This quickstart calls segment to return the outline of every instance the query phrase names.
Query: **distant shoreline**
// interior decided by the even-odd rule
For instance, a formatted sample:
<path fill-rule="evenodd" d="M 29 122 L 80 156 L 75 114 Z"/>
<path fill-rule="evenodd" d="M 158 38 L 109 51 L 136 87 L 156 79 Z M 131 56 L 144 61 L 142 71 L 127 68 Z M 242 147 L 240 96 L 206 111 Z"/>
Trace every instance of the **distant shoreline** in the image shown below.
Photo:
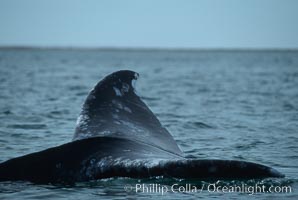
<path fill-rule="evenodd" d="M 231 52 L 237 51 L 238 52 L 248 52 L 252 51 L 254 52 L 258 51 L 262 52 L 264 51 L 269 52 L 273 51 L 276 52 L 283 51 L 281 52 L 288 51 L 286 52 L 293 51 L 298 51 L 298 48 L 185 48 L 181 47 L 177 48 L 155 47 L 70 47 L 64 46 L 66 47 L 50 46 L 0 46 L 0 50 L 77 50 L 98 51 L 201 51 L 224 52 L 224 51 Z"/>

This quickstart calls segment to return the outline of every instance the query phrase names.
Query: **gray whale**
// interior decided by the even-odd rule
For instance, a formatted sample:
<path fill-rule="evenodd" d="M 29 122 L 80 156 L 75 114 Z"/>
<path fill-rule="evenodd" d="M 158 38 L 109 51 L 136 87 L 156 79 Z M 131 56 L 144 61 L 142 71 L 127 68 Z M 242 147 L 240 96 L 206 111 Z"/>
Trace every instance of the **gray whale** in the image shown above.
<path fill-rule="evenodd" d="M 11 181 L 22 180 L 37 183 L 54 183 L 71 184 L 77 182 L 116 177 L 147 178 L 157 176 L 180 178 L 203 179 L 246 179 L 274 177 L 285 177 L 281 173 L 270 167 L 255 163 L 235 160 L 213 160 L 189 159 L 183 156 L 182 152 L 169 132 L 163 126 L 142 100 L 135 93 L 132 82 L 138 78 L 138 73 L 131 71 L 123 70 L 108 75 L 93 88 L 85 100 L 81 113 L 78 119 L 73 141 L 62 145 L 8 160 L 0 164 L 0 181 Z"/>

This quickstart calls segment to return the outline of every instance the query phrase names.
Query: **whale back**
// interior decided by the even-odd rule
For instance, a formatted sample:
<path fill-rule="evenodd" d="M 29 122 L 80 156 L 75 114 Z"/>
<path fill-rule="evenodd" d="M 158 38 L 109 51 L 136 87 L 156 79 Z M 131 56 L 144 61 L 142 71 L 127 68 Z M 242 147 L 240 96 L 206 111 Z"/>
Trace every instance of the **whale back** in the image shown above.
<path fill-rule="evenodd" d="M 186 159 L 149 145 L 121 138 L 109 137 L 94 137 L 75 141 L 52 148 L 11 159 L 0 164 L 0 181 L 13 181 L 24 180 L 42 184 L 55 183 L 70 185 L 79 182 L 115 177 L 147 178 L 160 176 L 187 179 L 186 178 L 204 180 L 217 179 L 245 179 L 275 177 L 283 177 L 285 176 L 272 168 L 262 165 L 243 161 L 229 160 L 208 160 Z"/>
<path fill-rule="evenodd" d="M 158 120 L 146 105 L 135 93 L 131 82 L 139 77 L 137 73 L 130 71 L 119 71 L 108 76 L 97 84 L 88 96 L 84 104 L 79 118 L 74 137 L 72 142 L 55 147 L 11 159 L 0 163 L 0 181 L 15 181 L 22 180 L 45 184 L 52 183 L 71 185 L 76 182 L 115 177 L 145 178 L 156 177 L 172 177 L 182 179 L 216 180 L 223 179 L 245 179 L 275 177 L 285 177 L 273 168 L 250 162 L 231 160 L 210 160 L 188 159 L 183 156 L 175 141 L 167 130 L 163 128 Z"/>
<path fill-rule="evenodd" d="M 93 137 L 106 136 L 129 139 L 151 145 L 172 153 L 179 155 L 182 155 L 182 153 L 171 135 L 161 124 L 157 118 L 135 92 L 132 82 L 138 79 L 138 73 L 127 70 L 123 70 L 111 74 L 107 76 L 102 80 L 91 90 L 84 103 L 79 117 L 78 118 L 73 140 L 76 140 Z"/>

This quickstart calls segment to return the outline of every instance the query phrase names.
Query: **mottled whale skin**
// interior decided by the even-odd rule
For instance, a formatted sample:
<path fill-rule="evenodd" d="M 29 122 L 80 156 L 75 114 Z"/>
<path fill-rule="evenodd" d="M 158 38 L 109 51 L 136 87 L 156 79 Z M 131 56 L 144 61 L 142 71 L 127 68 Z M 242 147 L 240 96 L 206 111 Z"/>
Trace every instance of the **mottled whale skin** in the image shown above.
<path fill-rule="evenodd" d="M 14 181 L 21 180 L 44 184 L 53 183 L 72 184 L 76 182 L 116 177 L 147 178 L 157 176 L 181 178 L 202 179 L 246 179 L 274 177 L 283 177 L 285 176 L 272 168 L 259 164 L 234 160 L 212 160 L 186 159 L 174 139 L 140 98 L 135 93 L 132 82 L 138 78 L 138 73 L 131 71 L 123 70 L 108 75 L 94 87 L 87 97 L 78 120 L 74 136 L 72 142 L 38 152 L 11 159 L 0 164 L 0 181 Z"/>

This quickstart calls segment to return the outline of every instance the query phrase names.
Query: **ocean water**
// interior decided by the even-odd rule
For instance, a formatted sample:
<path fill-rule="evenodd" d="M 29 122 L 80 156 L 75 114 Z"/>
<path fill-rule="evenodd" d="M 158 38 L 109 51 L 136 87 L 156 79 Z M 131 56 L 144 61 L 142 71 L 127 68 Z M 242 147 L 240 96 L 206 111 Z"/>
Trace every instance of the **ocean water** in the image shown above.
<path fill-rule="evenodd" d="M 0 50 L 0 162 L 15 157 L 66 143 L 72 140 L 75 125 L 81 106 L 92 87 L 107 74 L 122 69 L 134 70 L 140 74 L 136 87 L 138 93 L 172 135 L 186 156 L 193 156 L 204 159 L 235 159 L 260 163 L 273 167 L 287 176 L 281 179 L 274 179 L 239 181 L 217 181 L 216 185 L 231 187 L 235 185 L 248 186 L 261 185 L 279 187 L 287 186 L 292 189 L 287 192 L 231 192 L 215 191 L 208 185 L 216 183 L 197 180 L 165 179 L 160 177 L 143 180 L 124 178 L 114 178 L 84 183 L 79 183 L 74 186 L 38 185 L 26 182 L 0 182 L 0 199 L 145 199 L 149 198 L 172 199 L 194 199 L 203 198 L 242 199 L 259 198 L 298 199 L 298 51 L 237 51 L 153 50 L 103 49 L 99 50 L 51 49 L 4 49 Z M 137 191 L 126 189 L 137 184 L 143 184 L 148 187 L 152 184 L 169 188 L 174 184 L 181 186 L 183 190 L 178 192 L 169 191 L 163 194 L 159 191 Z M 198 191 L 183 191 L 187 184 L 197 187 Z"/>

